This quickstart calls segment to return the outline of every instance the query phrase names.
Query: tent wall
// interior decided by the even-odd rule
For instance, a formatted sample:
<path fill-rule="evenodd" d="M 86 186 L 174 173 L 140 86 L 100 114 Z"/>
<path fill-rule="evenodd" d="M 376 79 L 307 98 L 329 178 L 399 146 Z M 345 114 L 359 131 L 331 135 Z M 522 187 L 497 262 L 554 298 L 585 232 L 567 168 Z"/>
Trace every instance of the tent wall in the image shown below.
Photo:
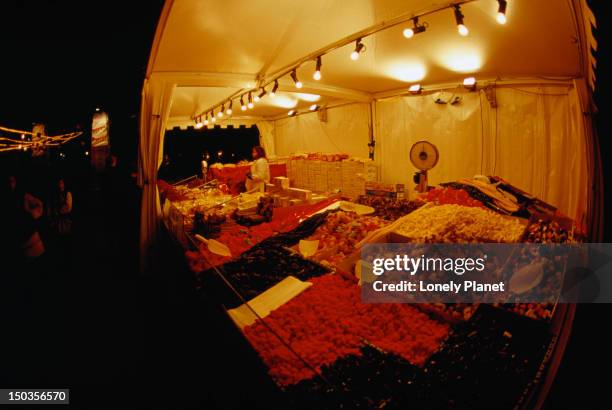
<path fill-rule="evenodd" d="M 138 156 L 139 166 L 138 183 L 142 188 L 141 219 L 140 224 L 140 271 L 145 271 L 152 262 L 153 248 L 156 242 L 159 219 L 161 210 L 157 186 L 157 173 L 162 161 L 165 129 L 170 109 L 171 97 L 176 84 L 153 80 L 146 80 L 143 87 L 140 118 L 140 140 Z"/>
<path fill-rule="evenodd" d="M 458 94 L 462 99 L 461 104 L 435 104 L 436 95 L 398 97 L 376 102 L 376 136 L 377 160 L 381 166 L 382 182 L 403 182 L 412 185 L 411 180 L 415 169 L 409 162 L 408 155 L 410 147 L 419 140 L 429 140 L 437 146 L 440 154 L 439 164 L 429 173 L 430 185 L 480 174 L 501 176 L 517 186 L 554 205 L 580 223 L 585 223 L 589 183 L 584 122 L 576 91 L 569 82 L 567 87 L 497 87 L 496 92 L 498 108 L 492 109 L 483 91 L 476 93 L 463 92 Z"/>
<path fill-rule="evenodd" d="M 299 152 L 342 152 L 353 156 L 367 158 L 368 154 L 368 144 L 370 120 L 370 105 L 363 103 L 355 103 L 327 109 L 327 122 L 319 120 L 318 112 L 310 113 L 275 121 L 275 146 L 277 155 L 284 156 Z"/>

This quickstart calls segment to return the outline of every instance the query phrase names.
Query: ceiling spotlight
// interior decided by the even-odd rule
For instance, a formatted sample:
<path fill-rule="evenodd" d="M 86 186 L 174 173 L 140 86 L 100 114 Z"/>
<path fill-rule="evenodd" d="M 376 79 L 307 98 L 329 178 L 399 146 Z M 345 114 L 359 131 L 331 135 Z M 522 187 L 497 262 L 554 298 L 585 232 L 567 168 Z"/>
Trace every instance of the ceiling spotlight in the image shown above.
<path fill-rule="evenodd" d="M 275 80 L 274 85 L 270 94 L 270 97 L 273 98 L 276 96 L 276 93 L 278 89 L 279 83 L 278 85 L 278 80 Z"/>
<path fill-rule="evenodd" d="M 321 107 L 317 104 L 313 104 L 309 107 L 310 111 L 316 111 Z"/>
<path fill-rule="evenodd" d="M 212 111 L 211 114 L 211 122 L 215 123 L 217 120 L 215 114 L 214 116 L 214 111 Z"/>
<path fill-rule="evenodd" d="M 321 67 L 322 63 L 321 56 L 318 56 L 316 62 L 316 69 L 313 75 L 313 79 L 318 81 L 319 80 L 321 79 Z"/>
<path fill-rule="evenodd" d="M 250 110 L 251 109 L 255 106 L 254 105 L 251 92 L 249 92 L 248 95 L 248 102 L 247 106 Z"/>
<path fill-rule="evenodd" d="M 291 73 L 290 75 L 294 82 L 296 88 L 300 89 L 303 85 L 302 82 L 298 80 L 296 70 L 295 68 Z"/>
<path fill-rule="evenodd" d="M 421 94 L 422 90 L 422 88 L 420 84 L 414 84 L 409 87 L 409 92 L 412 94 Z"/>
<path fill-rule="evenodd" d="M 359 58 L 360 53 L 363 51 L 365 47 L 361 41 L 361 38 L 356 40 L 356 45 L 354 50 L 351 54 L 350 56 L 351 60 L 358 60 Z"/>
<path fill-rule="evenodd" d="M 258 94 L 254 94 L 256 95 L 254 96 L 253 100 L 255 103 L 259 102 L 260 98 Z"/>
<path fill-rule="evenodd" d="M 470 33 L 469 32 L 468 28 L 464 25 L 464 16 L 462 13 L 459 5 L 455 5 L 454 8 L 454 13 L 457 26 L 458 33 L 462 36 L 466 36 Z"/>
<path fill-rule="evenodd" d="M 259 99 L 263 98 L 267 93 L 264 87 L 261 87 L 261 91 L 259 95 L 256 97 Z"/>
<path fill-rule="evenodd" d="M 227 108 L 226 113 L 228 116 L 232 115 L 233 111 L 232 109 L 233 103 L 232 99 L 231 101 L 230 99 L 228 110 Z"/>
<path fill-rule="evenodd" d="M 95 109 L 96 112 L 99 112 L 100 110 L 99 106 L 98 108 L 97 106 Z"/>
<path fill-rule="evenodd" d="M 198 129 L 202 128 L 203 126 L 203 122 L 202 124 L 201 118 L 198 118 L 196 121 L 195 128 Z"/>
<path fill-rule="evenodd" d="M 411 38 L 416 34 L 422 33 L 422 32 L 426 31 L 426 25 L 419 25 L 418 22 L 418 17 L 415 17 L 412 19 L 413 23 L 413 27 L 411 28 L 406 28 L 403 32 L 404 37 L 407 38 Z"/>
<path fill-rule="evenodd" d="M 498 10 L 496 17 L 497 22 L 502 25 L 506 24 L 507 20 L 506 15 L 507 1 L 505 0 L 498 0 L 499 5 Z"/>
<path fill-rule="evenodd" d="M 468 77 L 463 80 L 463 86 L 473 91 L 476 89 L 476 81 L 475 77 Z"/>
<path fill-rule="evenodd" d="M 224 105 L 222 105 L 220 110 L 217 115 L 220 118 L 222 118 L 224 114 L 225 109 Z"/>
<path fill-rule="evenodd" d="M 209 124 L 208 117 L 206 116 L 203 122 L 203 125 L 206 126 Z"/>
<path fill-rule="evenodd" d="M 243 97 L 242 95 L 240 98 L 241 111 L 246 111 L 247 107 L 244 102 Z"/>
<path fill-rule="evenodd" d="M 292 111 L 291 109 L 288 113 L 288 116 L 292 117 L 296 115 L 297 113 L 297 111 L 292 109 Z"/>

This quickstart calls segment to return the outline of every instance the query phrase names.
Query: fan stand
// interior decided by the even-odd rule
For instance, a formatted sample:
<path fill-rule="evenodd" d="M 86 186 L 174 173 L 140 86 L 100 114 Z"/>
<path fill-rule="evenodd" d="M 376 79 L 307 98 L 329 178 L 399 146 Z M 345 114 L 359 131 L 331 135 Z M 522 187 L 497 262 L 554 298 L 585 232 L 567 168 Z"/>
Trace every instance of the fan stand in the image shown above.
<path fill-rule="evenodd" d="M 426 192 L 428 189 L 428 184 L 427 171 L 423 170 L 416 173 L 415 174 L 415 180 L 419 182 L 417 182 L 416 191 L 420 193 Z"/>
<path fill-rule="evenodd" d="M 427 192 L 428 188 L 428 170 L 432 169 L 437 164 L 439 157 L 438 149 L 434 145 L 427 141 L 418 141 L 411 147 L 409 156 L 412 163 L 418 170 L 414 175 L 413 180 L 416 185 L 415 190 L 420 193 Z"/>

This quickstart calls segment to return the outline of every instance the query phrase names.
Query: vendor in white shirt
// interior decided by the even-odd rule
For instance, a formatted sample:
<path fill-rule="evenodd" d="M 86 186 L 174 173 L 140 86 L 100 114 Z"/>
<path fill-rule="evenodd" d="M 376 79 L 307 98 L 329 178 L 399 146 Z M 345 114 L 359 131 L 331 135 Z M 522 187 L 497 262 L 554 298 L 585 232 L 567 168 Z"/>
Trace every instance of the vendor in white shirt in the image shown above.
<path fill-rule="evenodd" d="M 249 172 L 245 183 L 247 191 L 256 191 L 265 192 L 265 183 L 269 183 L 270 179 L 270 173 L 269 164 L 266 158 L 265 150 L 260 146 L 255 146 L 252 150 L 252 154 L 254 161 Z"/>

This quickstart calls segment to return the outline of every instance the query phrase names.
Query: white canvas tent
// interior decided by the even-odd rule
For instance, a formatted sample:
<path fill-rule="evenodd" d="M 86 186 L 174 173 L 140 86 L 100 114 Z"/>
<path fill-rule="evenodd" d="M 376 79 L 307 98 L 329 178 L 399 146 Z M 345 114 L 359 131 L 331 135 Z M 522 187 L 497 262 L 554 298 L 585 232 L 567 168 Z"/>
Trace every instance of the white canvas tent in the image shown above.
<path fill-rule="evenodd" d="M 155 240 L 160 210 L 155 178 L 161 161 L 164 133 L 168 128 L 193 126 L 195 120 L 231 97 L 265 84 L 297 63 L 301 63 L 296 73 L 305 86 L 297 91 L 288 74 L 279 79 L 279 94 L 274 101 L 265 96 L 253 110 L 241 111 L 235 99 L 232 118 L 218 121 L 220 126 L 257 124 L 268 155 L 285 155 L 299 151 L 344 152 L 365 158 L 370 140 L 375 140 L 375 160 L 381 167 L 381 181 L 409 183 L 414 170 L 408 159 L 408 150 L 414 141 L 426 139 L 437 145 L 442 159 L 429 176 L 433 184 L 478 174 L 497 175 L 551 203 L 589 229 L 596 236 L 600 220 L 598 192 L 600 185 L 599 154 L 589 115 L 594 111 L 591 94 L 595 84 L 593 49 L 597 46 L 592 34 L 595 19 L 584 0 L 508 0 L 507 25 L 496 23 L 497 0 L 450 1 L 418 0 L 297 0 L 222 1 L 166 0 L 157 28 L 142 93 L 139 175 L 143 190 L 141 222 L 141 251 L 145 259 Z M 407 18 L 459 3 L 471 33 L 466 38 L 458 35 L 452 9 L 444 9 L 421 18 L 419 23 L 427 23 L 427 31 L 406 40 L 401 32 L 412 25 Z M 288 118 L 287 110 L 306 111 L 313 102 L 328 107 L 326 123 L 314 112 Z M 365 51 L 357 62 L 349 59 L 356 37 L 383 29 L 363 38 Z M 468 75 L 478 78 L 479 91 L 471 92 L 457 85 Z M 334 49 L 322 57 L 322 80 L 312 79 L 317 53 Z M 425 93 L 411 96 L 406 89 L 413 83 L 422 83 Z M 447 99 L 453 96 L 461 97 L 460 104 L 435 104 L 435 98 Z"/>

